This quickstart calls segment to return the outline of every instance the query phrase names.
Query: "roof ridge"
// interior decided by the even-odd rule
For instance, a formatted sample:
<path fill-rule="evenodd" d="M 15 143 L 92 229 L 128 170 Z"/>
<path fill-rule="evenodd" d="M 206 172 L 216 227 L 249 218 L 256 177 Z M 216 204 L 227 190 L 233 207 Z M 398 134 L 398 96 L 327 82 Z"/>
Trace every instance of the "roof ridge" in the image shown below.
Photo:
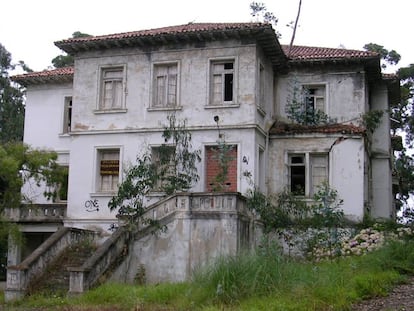
<path fill-rule="evenodd" d="M 132 36 L 138 36 L 167 34 L 171 34 L 179 32 L 194 32 L 203 31 L 214 30 L 214 27 L 220 28 L 227 27 L 236 28 L 242 26 L 265 26 L 270 25 L 269 23 L 255 22 L 230 22 L 228 23 L 224 22 L 218 23 L 210 22 L 190 23 L 170 26 L 166 26 L 132 31 L 108 34 L 94 36 L 94 35 L 85 37 L 69 38 L 61 40 L 55 41 L 55 44 L 64 43 L 74 42 L 91 41 L 103 39 L 114 38 L 120 38 Z M 200 26 L 213 27 L 212 29 L 199 29 Z"/>

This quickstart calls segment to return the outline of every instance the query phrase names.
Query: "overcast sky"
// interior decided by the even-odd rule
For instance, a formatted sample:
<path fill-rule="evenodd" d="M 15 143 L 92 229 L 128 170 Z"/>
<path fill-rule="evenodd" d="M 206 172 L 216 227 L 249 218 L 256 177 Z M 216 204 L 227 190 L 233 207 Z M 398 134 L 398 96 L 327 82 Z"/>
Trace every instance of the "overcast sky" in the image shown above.
<path fill-rule="evenodd" d="M 0 41 L 12 55 L 14 61 L 23 60 L 35 71 L 40 71 L 51 65 L 51 59 L 62 52 L 54 45 L 54 41 L 69 38 L 75 30 L 94 35 L 100 35 L 139 30 L 197 22 L 244 22 L 255 21 L 250 15 L 249 5 L 251 0 L 119 0 L 69 0 L 65 1 L 47 0 L 1 0 L 0 9 Z M 351 49 L 362 49 L 364 44 L 372 42 L 382 45 L 388 49 L 394 49 L 403 56 L 399 66 L 406 66 L 414 62 L 414 55 L 412 51 L 412 15 L 414 11 L 414 0 L 302 0 L 302 9 L 295 44 L 300 45 L 331 47 L 343 47 Z M 282 35 L 281 44 L 289 44 L 292 31 L 285 25 L 295 19 L 299 0 L 263 0 L 269 10 L 279 18 L 278 30 Z"/>

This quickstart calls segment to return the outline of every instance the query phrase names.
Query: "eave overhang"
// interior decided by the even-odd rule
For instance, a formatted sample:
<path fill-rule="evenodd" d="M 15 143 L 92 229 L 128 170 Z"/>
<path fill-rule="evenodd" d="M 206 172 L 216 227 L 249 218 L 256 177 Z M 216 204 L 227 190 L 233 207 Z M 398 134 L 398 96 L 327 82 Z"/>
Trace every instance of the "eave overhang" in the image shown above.
<path fill-rule="evenodd" d="M 131 47 L 148 48 L 163 46 L 170 46 L 186 44 L 199 44 L 204 42 L 223 41 L 231 39 L 235 39 L 243 41 L 250 41 L 255 40 L 263 48 L 264 52 L 271 60 L 274 68 L 277 68 L 286 64 L 287 59 L 271 25 L 267 23 L 234 23 L 202 24 L 197 23 L 191 24 L 125 33 L 109 35 L 77 38 L 73 38 L 55 42 L 55 45 L 69 54 L 74 55 L 81 52 Z"/>
<path fill-rule="evenodd" d="M 51 84 L 70 83 L 73 81 L 74 67 L 65 67 L 63 68 L 59 68 L 51 70 L 47 70 L 39 72 L 35 72 L 24 74 L 12 76 L 11 80 L 24 86 L 33 85 Z"/>

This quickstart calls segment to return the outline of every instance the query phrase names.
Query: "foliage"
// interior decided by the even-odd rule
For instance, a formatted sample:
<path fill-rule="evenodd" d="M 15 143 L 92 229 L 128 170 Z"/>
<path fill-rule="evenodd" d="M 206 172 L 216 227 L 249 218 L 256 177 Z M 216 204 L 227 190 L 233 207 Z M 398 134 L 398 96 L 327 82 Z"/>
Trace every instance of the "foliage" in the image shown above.
<path fill-rule="evenodd" d="M 408 147 L 412 147 L 412 144 L 414 136 L 414 113 L 413 106 L 414 84 L 414 64 L 410 64 L 409 66 L 399 68 L 396 75 L 400 82 L 400 101 L 397 103 L 393 103 L 393 106 L 391 108 L 391 117 L 393 122 L 391 124 L 393 132 L 396 133 L 400 131 L 404 132 L 406 134 L 406 138 L 405 142 Z"/>
<path fill-rule="evenodd" d="M 262 2 L 251 2 L 250 4 L 250 8 L 251 12 L 250 13 L 252 17 L 256 17 L 258 20 L 262 20 L 263 22 L 272 24 L 275 29 L 279 20 L 276 17 L 273 13 L 268 11 L 265 4 Z M 276 32 L 277 37 L 280 38 L 281 36 L 279 32 Z"/>
<path fill-rule="evenodd" d="M 10 233 L 16 245 L 22 243 L 22 237 L 19 233 L 17 226 L 9 222 L 4 218 L 3 214 L 6 208 L 18 208 L 23 200 L 30 202 L 31 197 L 23 196 L 20 190 L 24 183 L 39 185 L 42 184 L 46 186 L 45 196 L 49 199 L 55 198 L 64 177 L 64 170 L 56 163 L 57 153 L 39 150 L 34 150 L 23 144 L 18 142 L 11 142 L 0 145 L 0 243 L 0 256 L 4 256 L 4 253 L 7 248 L 7 240 Z"/>
<path fill-rule="evenodd" d="M 175 115 L 169 115 L 167 119 L 169 123 L 165 127 L 162 135 L 164 142 L 159 149 L 159 158 L 157 164 L 154 160 L 150 149 L 148 147 L 142 155 L 137 156 L 136 163 L 127 169 L 125 175 L 123 182 L 119 185 L 118 192 L 110 201 L 108 205 L 111 211 L 118 210 L 118 215 L 127 221 L 132 227 L 132 229 L 136 229 L 136 225 L 140 222 L 145 225 L 153 226 L 160 228 L 157 221 L 143 217 L 146 211 L 145 198 L 153 191 L 164 191 L 166 195 L 181 191 L 187 191 L 199 178 L 196 167 L 196 163 L 201 160 L 199 150 L 192 150 L 191 139 L 191 134 L 186 128 L 186 122 L 177 120 Z"/>
<path fill-rule="evenodd" d="M 52 65 L 56 68 L 61 68 L 71 66 L 75 65 L 74 64 L 74 58 L 72 55 L 66 54 L 61 54 L 52 59 Z M 77 38 L 90 37 L 91 35 L 77 31 L 72 34 L 72 38 Z"/>
<path fill-rule="evenodd" d="M 12 64 L 12 56 L 1 43 L 0 45 L 0 143 L 3 143 L 11 141 L 23 141 L 24 116 L 23 89 L 19 86 L 12 83 L 9 76 L 9 71 L 13 70 L 17 65 Z M 31 70 L 22 62 L 19 63 L 23 68 Z"/>
<path fill-rule="evenodd" d="M 314 108 L 310 101 L 309 90 L 305 87 L 303 87 L 296 79 L 292 82 L 291 91 L 288 97 L 286 106 L 285 111 L 289 119 L 298 124 L 311 126 L 331 123 L 335 120 L 330 120 L 328 116 L 322 111 Z"/>
<path fill-rule="evenodd" d="M 408 206 L 408 201 L 410 197 L 414 192 L 414 162 L 413 157 L 407 154 L 406 150 L 399 153 L 394 162 L 394 168 L 395 176 L 398 181 L 398 187 L 397 202 L 399 205 L 396 207 L 400 209 L 404 206 Z M 411 223 L 414 218 L 411 215 L 412 207 L 407 207 L 403 216 L 407 218 Z"/>
<path fill-rule="evenodd" d="M 14 310 L 14 307 L 30 309 L 37 308 L 55 310 L 56 306 L 65 306 L 63 310 L 218 310 L 293 310 L 297 311 L 320 310 L 352 310 L 352 304 L 361 300 L 385 295 L 398 283 L 404 282 L 407 278 L 402 274 L 414 270 L 414 239 L 400 241 L 392 241 L 381 248 L 363 256 L 352 256 L 333 261 L 315 263 L 292 260 L 275 254 L 272 250 L 219 258 L 208 266 L 197 270 L 191 282 L 172 284 L 160 284 L 143 286 L 109 283 L 90 290 L 80 297 L 67 298 L 36 296 L 30 296 L 21 301 L 7 304 L 8 310 Z"/>
<path fill-rule="evenodd" d="M 175 115 L 172 114 L 167 116 L 168 126 L 165 126 L 162 136 L 165 142 L 160 148 L 160 165 L 158 173 L 158 178 L 162 180 L 161 185 L 161 190 L 167 194 L 171 194 L 177 191 L 188 191 L 199 179 L 198 170 L 197 172 L 196 164 L 201 161 L 200 150 L 193 150 L 191 142 L 192 138 L 191 132 L 186 129 L 186 120 L 177 120 Z"/>
<path fill-rule="evenodd" d="M 214 153 L 213 157 L 217 162 L 219 171 L 214 178 L 214 184 L 211 191 L 215 192 L 226 191 L 226 183 L 228 179 L 229 167 L 230 163 L 235 159 L 231 154 L 234 147 L 234 145 L 227 144 L 224 139 L 219 139 L 217 142 L 217 146 L 212 149 Z"/>
<path fill-rule="evenodd" d="M 362 116 L 362 120 L 363 124 L 367 130 L 371 133 L 373 133 L 378 127 L 380 124 L 382 116 L 383 118 L 384 112 L 385 111 L 377 110 L 372 110 L 366 113 Z"/>
<path fill-rule="evenodd" d="M 364 45 L 364 49 L 369 51 L 378 53 L 385 62 L 382 65 L 383 68 L 386 68 L 387 64 L 393 65 L 397 65 L 401 58 L 401 57 L 395 50 L 391 50 L 389 51 L 386 49 L 381 45 L 373 43 L 369 43 Z"/>
<path fill-rule="evenodd" d="M 152 162 L 150 153 L 147 151 L 142 155 L 136 158 L 136 163 L 127 170 L 123 181 L 119 186 L 117 194 L 109 201 L 108 206 L 111 211 L 118 210 L 118 214 L 122 219 L 127 220 L 129 225 L 134 225 L 139 219 L 144 224 L 151 224 L 151 219 L 143 219 L 143 216 L 146 210 L 144 200 L 145 198 L 155 186 L 156 180 L 156 170 L 155 166 Z"/>
<path fill-rule="evenodd" d="M 398 188 L 396 195 L 396 202 L 397 208 L 402 208 L 410 210 L 413 208 L 408 206 L 407 198 L 414 193 L 414 186 L 412 172 L 412 168 L 413 159 L 408 149 L 413 147 L 414 135 L 414 108 L 413 104 L 414 86 L 414 63 L 408 66 L 399 68 L 396 74 L 396 78 L 400 81 L 400 101 L 397 103 L 392 103 L 390 114 L 392 134 L 404 133 L 405 139 L 405 145 L 402 152 L 395 152 L 394 175 L 399 181 Z M 382 67 L 384 68 L 388 65 L 397 65 L 401 57 L 395 50 L 388 50 L 381 45 L 373 43 L 369 43 L 364 46 L 365 49 L 371 51 L 379 53 L 383 61 Z"/>
<path fill-rule="evenodd" d="M 346 222 L 342 208 L 343 201 L 339 199 L 337 191 L 333 189 L 326 182 L 318 187 L 318 191 L 313 195 L 313 200 L 309 202 L 289 191 L 285 190 L 275 196 L 265 196 L 255 186 L 246 193 L 248 209 L 255 211 L 259 215 L 263 225 L 263 231 L 265 235 L 275 232 L 282 238 L 288 247 L 289 255 L 293 249 L 299 250 L 301 248 L 309 256 L 313 258 L 320 257 L 321 253 L 329 255 L 330 259 L 340 254 L 340 250 L 342 243 L 342 239 L 344 232 L 341 228 L 343 228 Z"/>
<path fill-rule="evenodd" d="M 8 207 L 14 208 L 19 206 L 22 200 L 30 201 L 30 197 L 23 197 L 20 191 L 22 186 L 26 182 L 33 183 L 37 186 L 43 184 L 47 187 L 44 195 L 49 199 L 54 198 L 64 175 L 64 170 L 56 163 L 57 153 L 42 150 L 32 149 L 27 145 L 20 143 L 7 143 L 0 146 L 0 209 Z"/>

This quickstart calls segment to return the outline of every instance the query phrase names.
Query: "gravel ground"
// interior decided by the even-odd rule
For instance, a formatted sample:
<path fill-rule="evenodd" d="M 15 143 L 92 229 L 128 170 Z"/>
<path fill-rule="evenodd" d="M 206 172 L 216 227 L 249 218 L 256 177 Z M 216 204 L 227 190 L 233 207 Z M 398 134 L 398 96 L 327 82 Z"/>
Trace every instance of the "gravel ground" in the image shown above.
<path fill-rule="evenodd" d="M 353 306 L 352 310 L 355 311 L 414 311 L 414 277 L 410 278 L 407 284 L 403 284 L 396 287 L 392 290 L 388 296 L 384 297 L 380 297 L 364 301 Z"/>

